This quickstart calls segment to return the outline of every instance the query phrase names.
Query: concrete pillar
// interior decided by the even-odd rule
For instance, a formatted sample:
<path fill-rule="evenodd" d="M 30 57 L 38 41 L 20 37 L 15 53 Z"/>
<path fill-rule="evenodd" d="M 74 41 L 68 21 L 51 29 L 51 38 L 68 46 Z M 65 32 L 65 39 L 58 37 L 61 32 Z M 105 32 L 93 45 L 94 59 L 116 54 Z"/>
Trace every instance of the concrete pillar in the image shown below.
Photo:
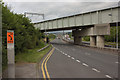
<path fill-rule="evenodd" d="M 82 40 L 81 36 L 75 36 L 74 39 L 74 44 L 78 45 L 82 45 Z"/>
<path fill-rule="evenodd" d="M 96 46 L 96 36 L 90 36 L 90 46 Z"/>
<path fill-rule="evenodd" d="M 97 47 L 103 48 L 104 46 L 104 36 L 102 35 L 98 35 L 97 38 Z"/>

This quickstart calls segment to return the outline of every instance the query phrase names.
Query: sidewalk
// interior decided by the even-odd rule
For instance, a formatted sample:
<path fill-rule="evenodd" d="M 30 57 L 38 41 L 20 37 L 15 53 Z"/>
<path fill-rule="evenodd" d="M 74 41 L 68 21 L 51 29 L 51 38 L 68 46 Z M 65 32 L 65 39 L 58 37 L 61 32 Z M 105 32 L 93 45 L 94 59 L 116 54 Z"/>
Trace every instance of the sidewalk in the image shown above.
<path fill-rule="evenodd" d="M 21 64 L 16 64 L 15 75 L 16 78 L 37 78 L 37 64 L 35 63 L 19 63 Z"/>
<path fill-rule="evenodd" d="M 15 66 L 15 78 L 39 78 L 38 72 L 37 63 L 17 63 Z M 3 78 L 7 78 L 8 74 L 7 76 L 8 72 L 8 71 L 7 68 L 3 74 Z"/>

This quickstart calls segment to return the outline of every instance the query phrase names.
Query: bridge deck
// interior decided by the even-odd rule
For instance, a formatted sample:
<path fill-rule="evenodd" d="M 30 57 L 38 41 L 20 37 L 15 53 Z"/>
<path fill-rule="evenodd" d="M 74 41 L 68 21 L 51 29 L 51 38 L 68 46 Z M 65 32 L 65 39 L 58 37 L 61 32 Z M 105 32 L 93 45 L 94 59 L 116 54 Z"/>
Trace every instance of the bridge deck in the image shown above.
<path fill-rule="evenodd" d="M 70 16 L 63 17 L 55 19 L 43 21 L 44 22 L 35 23 L 34 26 L 39 29 L 42 30 L 46 30 L 44 29 L 49 30 L 56 30 L 67 29 L 71 29 L 75 27 L 79 27 L 81 26 L 83 27 L 92 25 L 96 24 L 111 23 L 120 22 L 120 20 L 118 18 L 118 11 L 120 8 L 120 7 L 112 7 L 114 8 L 110 8 L 96 11 L 84 13 L 79 14 Z"/>

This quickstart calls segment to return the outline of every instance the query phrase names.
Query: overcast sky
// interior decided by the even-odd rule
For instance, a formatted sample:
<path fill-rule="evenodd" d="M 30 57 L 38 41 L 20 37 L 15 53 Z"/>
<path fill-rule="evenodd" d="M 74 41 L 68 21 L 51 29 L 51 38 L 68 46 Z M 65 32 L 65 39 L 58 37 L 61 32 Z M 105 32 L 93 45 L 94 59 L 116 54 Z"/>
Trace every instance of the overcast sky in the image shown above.
<path fill-rule="evenodd" d="M 45 14 L 45 19 L 52 19 L 65 16 L 81 13 L 86 12 L 97 10 L 103 9 L 106 8 L 113 7 L 118 5 L 118 1 L 120 0 L 90 0 L 92 1 L 88 0 L 85 1 L 81 0 L 56 0 L 58 1 L 54 0 L 48 0 L 50 1 L 46 0 L 3 0 L 11 9 L 11 11 L 15 12 L 13 13 L 23 14 L 25 12 L 29 12 L 38 13 Z M 42 17 L 38 16 L 33 16 L 27 15 L 31 20 L 32 18 L 32 22 L 38 22 L 42 20 Z"/>

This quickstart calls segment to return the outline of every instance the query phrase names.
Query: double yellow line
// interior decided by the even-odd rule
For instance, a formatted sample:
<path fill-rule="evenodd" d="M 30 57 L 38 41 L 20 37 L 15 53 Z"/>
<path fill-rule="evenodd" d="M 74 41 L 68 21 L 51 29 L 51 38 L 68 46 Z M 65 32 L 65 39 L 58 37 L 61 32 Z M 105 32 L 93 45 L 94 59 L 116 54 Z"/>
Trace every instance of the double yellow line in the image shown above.
<path fill-rule="evenodd" d="M 52 48 L 52 49 L 45 58 L 42 63 L 41 67 L 42 73 L 44 80 L 48 79 L 49 80 L 50 80 L 50 76 L 48 72 L 46 64 L 47 64 L 47 62 L 52 54 L 55 48 Z"/>

